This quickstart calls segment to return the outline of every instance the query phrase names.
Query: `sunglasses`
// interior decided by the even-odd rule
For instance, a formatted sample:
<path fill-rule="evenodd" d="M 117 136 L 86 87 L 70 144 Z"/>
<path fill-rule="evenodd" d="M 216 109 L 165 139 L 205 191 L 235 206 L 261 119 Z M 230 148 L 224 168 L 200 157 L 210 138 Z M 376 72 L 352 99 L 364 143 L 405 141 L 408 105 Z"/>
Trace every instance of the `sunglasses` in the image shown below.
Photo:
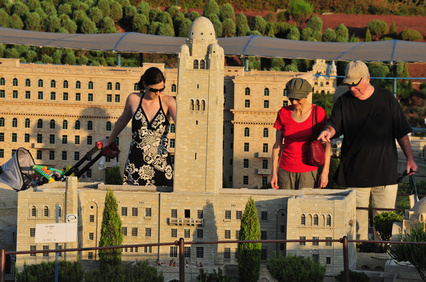
<path fill-rule="evenodd" d="M 290 102 L 296 101 L 299 102 L 300 100 L 301 99 L 289 98 Z"/>
<path fill-rule="evenodd" d="M 350 87 L 354 87 L 358 85 L 362 81 L 362 77 L 358 82 L 347 83 L 343 84 Z"/>
<path fill-rule="evenodd" d="M 162 92 L 165 90 L 165 87 L 164 87 L 160 89 L 150 88 L 149 87 L 149 91 L 153 93 Z"/>

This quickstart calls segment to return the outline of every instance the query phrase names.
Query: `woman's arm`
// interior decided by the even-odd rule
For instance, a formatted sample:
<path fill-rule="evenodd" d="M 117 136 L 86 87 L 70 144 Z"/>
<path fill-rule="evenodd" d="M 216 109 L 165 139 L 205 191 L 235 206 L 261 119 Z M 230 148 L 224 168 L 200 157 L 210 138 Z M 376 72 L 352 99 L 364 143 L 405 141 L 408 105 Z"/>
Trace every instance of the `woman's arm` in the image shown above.
<path fill-rule="evenodd" d="M 118 119 L 115 124 L 112 132 L 109 137 L 101 140 L 100 142 L 102 142 L 102 147 L 108 147 L 117 137 L 121 131 L 125 128 L 132 117 L 132 110 L 131 105 L 134 101 L 137 96 L 138 98 L 137 94 L 133 93 L 128 96 L 128 97 L 126 101 L 125 107 L 122 114 Z"/>
<path fill-rule="evenodd" d="M 166 103 L 168 108 L 167 113 L 167 115 L 170 121 L 170 117 L 172 118 L 175 124 L 177 123 L 176 112 L 176 101 L 174 97 L 165 95 L 162 97 L 164 97 L 163 99 Z"/>
<path fill-rule="evenodd" d="M 319 180 L 319 189 L 324 188 L 327 186 L 328 182 L 329 169 L 331 160 L 331 143 L 329 142 L 325 142 L 325 160 L 324 164 Z"/>
<path fill-rule="evenodd" d="M 279 189 L 278 182 L 278 171 L 280 156 L 282 151 L 283 141 L 283 135 L 281 131 L 277 130 L 276 131 L 276 140 L 273 147 L 272 152 L 272 175 L 270 183 L 271 183 L 271 187 L 274 189 Z"/>

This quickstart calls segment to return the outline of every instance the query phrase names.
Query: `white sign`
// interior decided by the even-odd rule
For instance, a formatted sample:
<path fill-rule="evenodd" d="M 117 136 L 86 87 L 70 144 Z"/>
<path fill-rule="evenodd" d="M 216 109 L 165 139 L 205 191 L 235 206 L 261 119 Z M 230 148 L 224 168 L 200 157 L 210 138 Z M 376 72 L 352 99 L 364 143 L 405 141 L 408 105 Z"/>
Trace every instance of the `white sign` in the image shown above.
<path fill-rule="evenodd" d="M 73 223 L 63 223 L 41 224 L 36 224 L 35 243 L 60 243 L 73 242 L 77 242 L 77 222 Z"/>

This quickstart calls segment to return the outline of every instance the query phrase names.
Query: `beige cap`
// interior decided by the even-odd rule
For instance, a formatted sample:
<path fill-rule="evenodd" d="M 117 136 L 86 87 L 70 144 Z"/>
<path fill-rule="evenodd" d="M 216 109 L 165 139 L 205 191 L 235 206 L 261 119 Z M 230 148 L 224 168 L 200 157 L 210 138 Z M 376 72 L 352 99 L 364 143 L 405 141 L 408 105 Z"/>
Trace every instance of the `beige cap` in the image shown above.
<path fill-rule="evenodd" d="M 356 61 L 351 61 L 347 66 L 345 70 L 345 77 L 342 84 L 345 85 L 351 86 L 355 86 L 359 84 L 364 77 L 369 75 L 369 71 L 368 68 L 364 62 L 358 60 Z"/>

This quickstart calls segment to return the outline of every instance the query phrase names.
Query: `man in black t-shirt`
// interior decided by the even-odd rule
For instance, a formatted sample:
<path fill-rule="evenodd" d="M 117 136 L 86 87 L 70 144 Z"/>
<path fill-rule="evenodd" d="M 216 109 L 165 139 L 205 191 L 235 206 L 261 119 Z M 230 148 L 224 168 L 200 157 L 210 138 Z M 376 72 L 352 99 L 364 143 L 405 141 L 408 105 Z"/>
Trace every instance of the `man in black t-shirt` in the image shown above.
<path fill-rule="evenodd" d="M 407 159 L 406 170 L 409 174 L 415 174 L 417 167 L 412 155 L 410 141 L 407 134 L 412 130 L 398 102 L 388 90 L 371 85 L 369 72 L 367 66 L 362 61 L 352 61 L 346 66 L 344 84 L 349 86 L 349 90 L 338 98 L 334 105 L 332 113 L 318 139 L 328 141 L 334 136 L 344 135 L 341 153 L 341 161 L 334 177 L 337 184 L 350 188 L 356 188 L 356 207 L 369 207 L 370 194 L 373 208 L 395 208 L 398 180 L 396 138 Z M 368 240 L 368 210 L 357 210 L 357 239 Z M 380 211 L 373 210 L 373 218 Z"/>

